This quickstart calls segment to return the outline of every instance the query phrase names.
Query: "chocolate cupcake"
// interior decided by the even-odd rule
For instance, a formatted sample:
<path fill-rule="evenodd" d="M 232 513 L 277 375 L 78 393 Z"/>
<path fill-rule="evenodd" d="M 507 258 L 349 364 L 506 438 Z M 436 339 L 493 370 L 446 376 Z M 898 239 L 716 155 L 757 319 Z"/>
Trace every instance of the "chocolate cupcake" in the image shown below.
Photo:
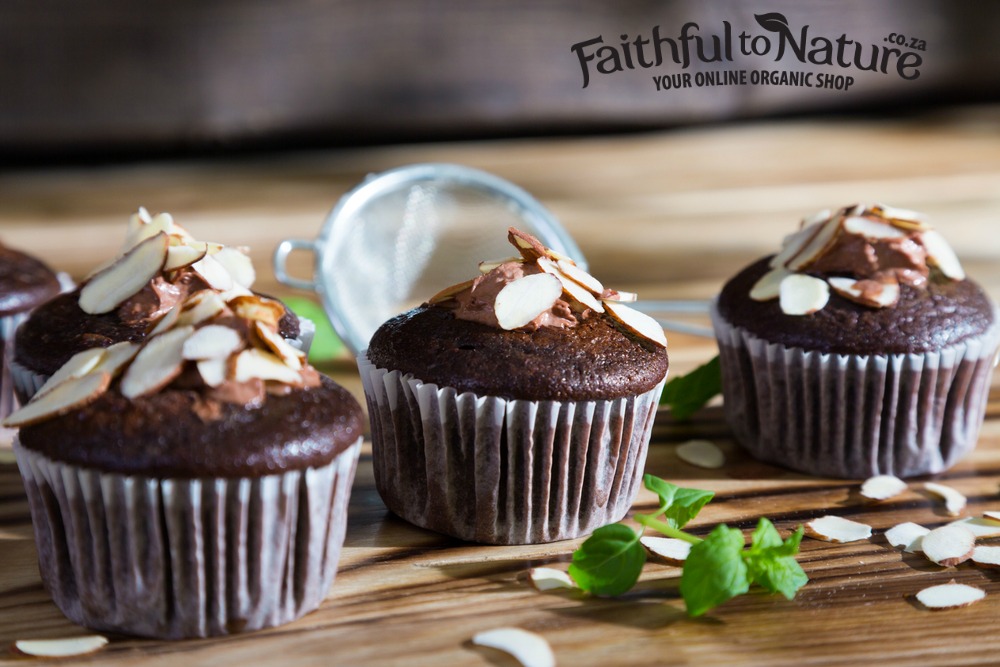
<path fill-rule="evenodd" d="M 636 296 L 605 289 L 598 280 L 527 235 L 511 229 L 509 237 L 521 256 L 480 265 L 480 277 L 446 289 L 421 306 L 389 320 L 377 330 L 359 361 L 371 419 L 376 487 L 390 510 L 413 524 L 466 540 L 494 544 L 538 543 L 573 538 L 624 517 L 640 485 L 652 423 L 668 367 L 664 331 L 654 320 L 623 304 Z"/>
<path fill-rule="evenodd" d="M 29 500 L 43 581 L 58 606 L 72 621 L 97 630 L 164 638 L 200 637 L 254 630 L 288 622 L 318 607 L 333 582 L 345 530 L 347 505 L 363 434 L 362 409 L 347 391 L 317 373 L 277 331 L 282 310 L 271 300 L 245 295 L 223 300 L 221 293 L 203 289 L 173 307 L 141 343 L 126 341 L 77 353 L 25 405 L 4 422 L 20 429 L 14 447 Z"/>
<path fill-rule="evenodd" d="M 248 296 L 256 275 L 249 257 L 240 249 L 195 239 L 166 212 L 151 217 L 143 208 L 131 217 L 125 241 L 119 255 L 92 272 L 76 290 L 56 297 L 34 312 L 17 333 L 12 369 L 16 391 L 22 400 L 29 399 L 50 376 L 76 353 L 95 347 L 105 347 L 122 342 L 141 342 L 173 307 L 195 292 L 210 289 L 229 297 Z M 279 326 L 280 335 L 307 350 L 312 331 L 311 323 L 301 320 L 282 306 L 283 313 Z"/>
<path fill-rule="evenodd" d="M 787 237 L 779 254 L 753 263 L 724 285 L 711 314 L 719 343 L 726 417 L 740 443 L 759 459 L 816 475 L 856 479 L 882 473 L 906 477 L 945 471 L 974 447 L 981 424 L 1000 338 L 997 307 L 978 285 L 967 278 L 949 244 L 917 213 L 883 206 L 858 204 L 833 213 L 825 211 L 805 221 L 801 230 Z"/>
<path fill-rule="evenodd" d="M 15 331 L 27 317 L 31 310 L 59 293 L 60 287 L 56 274 L 39 260 L 0 243 L 0 358 L 2 362 L 0 373 L 0 419 L 6 417 L 15 407 L 15 396 L 10 369 Z"/>

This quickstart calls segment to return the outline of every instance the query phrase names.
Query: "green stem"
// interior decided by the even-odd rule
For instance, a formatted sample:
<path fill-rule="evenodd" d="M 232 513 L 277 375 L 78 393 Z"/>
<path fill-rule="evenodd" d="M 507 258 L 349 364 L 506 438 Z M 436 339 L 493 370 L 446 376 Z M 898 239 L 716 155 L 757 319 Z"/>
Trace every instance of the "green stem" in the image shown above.
<path fill-rule="evenodd" d="M 703 540 L 697 537 L 657 519 L 653 516 L 641 514 L 637 514 L 634 518 L 639 523 L 645 527 L 651 528 L 667 536 L 683 540 L 688 542 L 694 545 L 699 543 Z"/>

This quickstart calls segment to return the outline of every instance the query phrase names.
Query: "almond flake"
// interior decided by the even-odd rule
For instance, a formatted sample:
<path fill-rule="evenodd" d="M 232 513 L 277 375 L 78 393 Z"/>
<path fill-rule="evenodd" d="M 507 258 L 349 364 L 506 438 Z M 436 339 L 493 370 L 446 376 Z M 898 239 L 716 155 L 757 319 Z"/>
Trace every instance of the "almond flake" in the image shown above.
<path fill-rule="evenodd" d="M 207 255 L 207 244 L 195 241 L 179 245 L 172 245 L 168 247 L 167 257 L 162 271 L 172 271 L 189 266 L 202 259 Z"/>
<path fill-rule="evenodd" d="M 788 260 L 783 264 L 792 271 L 799 271 L 808 266 L 813 260 L 822 255 L 831 244 L 841 228 L 842 221 L 840 217 L 834 217 L 820 224 L 804 246 Z"/>
<path fill-rule="evenodd" d="M 965 509 L 967 502 L 966 497 L 954 488 L 942 484 L 931 482 L 927 482 L 923 485 L 927 491 L 938 496 L 944 500 L 947 514 L 954 516 L 958 516 Z"/>
<path fill-rule="evenodd" d="M 35 396 L 31 401 L 8 416 L 2 423 L 5 427 L 22 427 L 46 419 L 64 414 L 88 404 L 102 395 L 107 389 L 111 381 L 110 374 L 103 372 L 94 372 L 80 377 L 67 379 L 44 394 Z"/>
<path fill-rule="evenodd" d="M 184 361 L 183 346 L 195 329 L 191 325 L 172 329 L 147 340 L 123 375 L 120 385 L 121 395 L 131 400 L 158 391 L 170 383 L 181 373 Z"/>
<path fill-rule="evenodd" d="M 793 274 L 784 278 L 780 284 L 780 307 L 785 314 L 795 316 L 811 314 L 821 309 L 827 304 L 829 297 L 829 286 L 824 280 L 801 274 Z"/>
<path fill-rule="evenodd" d="M 923 245 L 926 250 L 929 261 L 940 269 L 945 276 L 954 280 L 964 280 L 966 275 L 957 256 L 951 246 L 940 233 L 934 230 L 927 230 L 922 232 L 920 238 Z"/>
<path fill-rule="evenodd" d="M 161 271 L 167 255 L 168 241 L 166 234 L 161 233 L 143 241 L 118 258 L 108 267 L 95 275 L 82 287 L 79 298 L 79 307 L 88 314 L 101 314 L 109 312 L 142 289 L 154 277 Z"/>
<path fill-rule="evenodd" d="M 916 553 L 922 551 L 922 538 L 931 531 L 929 529 L 912 522 L 906 522 L 896 525 L 885 532 L 885 536 L 890 545 L 894 547 L 903 547 L 904 551 L 911 553 Z"/>
<path fill-rule="evenodd" d="M 832 515 L 829 515 L 813 520 L 805 524 L 805 534 L 816 539 L 838 543 L 844 543 L 863 540 L 871 537 L 872 533 L 871 526 Z"/>
<path fill-rule="evenodd" d="M 255 295 L 237 297 L 227 302 L 229 306 L 237 316 L 248 319 L 260 321 L 277 328 L 286 310 L 278 301 Z"/>
<path fill-rule="evenodd" d="M 518 628 L 512 627 L 501 627 L 475 634 L 471 639 L 474 645 L 500 650 L 508 654 L 525 667 L 555 667 L 555 657 L 549 644 L 541 635 Z"/>
<path fill-rule="evenodd" d="M 247 289 L 251 288 L 256 278 L 256 273 L 251 259 L 248 255 L 233 247 L 224 247 L 211 256 L 226 269 L 235 283 Z"/>
<path fill-rule="evenodd" d="M 956 566 L 971 557 L 975 544 L 975 535 L 966 527 L 954 524 L 949 524 L 932 530 L 922 538 L 921 548 L 924 554 L 928 559 L 936 564 L 946 567 Z"/>
<path fill-rule="evenodd" d="M 576 589 L 578 588 L 567 572 L 553 568 L 543 567 L 537 567 L 529 570 L 528 575 L 529 581 L 533 587 L 539 591 L 543 592 L 556 589 Z"/>
<path fill-rule="evenodd" d="M 749 294 L 750 298 L 756 301 L 767 301 L 777 298 L 780 294 L 780 286 L 783 280 L 793 274 L 789 270 L 780 266 L 767 272 L 758 279 L 751 289 Z"/>
<path fill-rule="evenodd" d="M 906 482 L 893 475 L 884 474 L 871 477 L 863 482 L 860 492 L 863 497 L 876 501 L 885 500 L 900 494 L 907 490 L 908 486 Z"/>
<path fill-rule="evenodd" d="M 116 377 L 120 370 L 134 358 L 141 346 L 137 343 L 127 341 L 123 341 L 105 348 L 105 353 L 94 370 L 109 373 L 113 378 Z"/>
<path fill-rule="evenodd" d="M 13 649 L 18 653 L 28 656 L 46 658 L 64 658 L 81 656 L 95 652 L 105 647 L 108 643 L 108 638 L 97 635 L 55 639 L 18 640 L 13 643 Z"/>
<path fill-rule="evenodd" d="M 605 289 L 599 297 L 604 301 L 616 301 L 618 302 L 629 303 L 637 301 L 638 297 L 637 293 L 610 289 Z"/>
<path fill-rule="evenodd" d="M 519 257 L 511 257 L 495 260 L 490 260 L 479 262 L 478 267 L 481 274 L 486 274 L 504 264 L 509 263 L 523 263 L 524 261 L 522 257 L 518 256 Z"/>
<path fill-rule="evenodd" d="M 676 453 L 680 459 L 688 463 L 702 468 L 713 469 L 721 468 L 725 463 L 725 456 L 722 450 L 713 442 L 706 440 L 691 440 L 677 446 Z"/>
<path fill-rule="evenodd" d="M 302 366 L 302 361 L 306 355 L 300 350 L 296 348 L 289 343 L 265 323 L 258 320 L 254 322 L 256 334 L 274 354 L 281 358 L 284 363 L 295 370 L 301 370 Z"/>
<path fill-rule="evenodd" d="M 970 559 L 977 565 L 988 568 L 1000 568 L 1000 546 L 988 546 L 984 545 L 974 547 L 973 553 Z"/>
<path fill-rule="evenodd" d="M 467 289 L 471 288 L 475 281 L 475 279 L 472 279 L 447 287 L 443 289 L 428 299 L 428 303 L 433 304 L 439 303 L 450 299 L 460 292 Z"/>
<path fill-rule="evenodd" d="M 220 325 L 208 325 L 195 330 L 183 343 L 182 354 L 183 358 L 190 360 L 224 359 L 243 348 L 243 341 L 239 333 L 231 327 Z"/>
<path fill-rule="evenodd" d="M 1000 511 L 984 511 L 982 516 L 986 519 L 998 522 L 1000 522 Z"/>
<path fill-rule="evenodd" d="M 196 364 L 197 369 L 205 384 L 211 387 L 217 387 L 224 383 L 228 378 L 229 366 L 229 360 L 225 358 L 199 360 Z"/>
<path fill-rule="evenodd" d="M 173 217 L 168 213 L 160 213 L 153 217 L 147 222 L 141 221 L 135 225 L 130 224 L 125 241 L 122 247 L 122 251 L 126 252 L 142 242 L 161 233 L 168 236 L 174 231 Z"/>
<path fill-rule="evenodd" d="M 556 263 L 560 271 L 570 279 L 587 289 L 596 295 L 600 295 L 605 289 L 602 283 L 596 278 L 587 272 L 579 268 L 575 263 L 570 260 L 560 259 Z"/>
<path fill-rule="evenodd" d="M 951 582 L 926 588 L 916 594 L 916 599 L 929 609 L 936 610 L 968 606 L 986 597 L 985 591 L 968 585 Z"/>
<path fill-rule="evenodd" d="M 871 209 L 872 213 L 880 217 L 887 219 L 894 226 L 907 231 L 924 230 L 931 228 L 925 221 L 925 217 L 921 214 L 910 210 L 888 206 L 880 204 L 874 204 Z"/>
<path fill-rule="evenodd" d="M 105 349 L 100 347 L 84 350 L 74 355 L 47 380 L 35 394 L 41 396 L 69 379 L 79 378 L 89 373 L 98 365 L 105 354 Z"/>
<path fill-rule="evenodd" d="M 587 308 L 599 313 L 603 313 L 605 309 L 600 301 L 594 295 L 591 291 L 560 273 L 558 273 L 554 276 L 559 280 L 563 287 L 564 293 L 573 300 Z"/>
<path fill-rule="evenodd" d="M 233 363 L 232 377 L 238 382 L 246 382 L 252 379 L 271 380 L 292 385 L 299 384 L 301 380 L 298 371 L 284 364 L 280 358 L 271 353 L 255 348 L 240 351 L 235 357 Z"/>
<path fill-rule="evenodd" d="M 231 289 L 234 285 L 234 281 L 228 270 L 218 261 L 215 259 L 215 255 L 207 255 L 190 266 L 213 290 L 224 291 Z"/>
<path fill-rule="evenodd" d="M 523 258 L 529 262 L 533 262 L 542 257 L 550 255 L 546 248 L 533 236 L 532 236 L 512 227 L 508 229 L 508 240 L 516 247 Z"/>
<path fill-rule="evenodd" d="M 605 301 L 604 304 L 608 313 L 628 330 L 662 347 L 667 347 L 667 340 L 662 327 L 655 319 L 635 309 L 616 301 Z"/>
<path fill-rule="evenodd" d="M 849 217 L 844 220 L 843 227 L 845 232 L 861 236 L 867 239 L 900 239 L 905 238 L 907 233 L 885 222 L 875 220 L 865 217 Z"/>
<path fill-rule="evenodd" d="M 226 304 L 221 295 L 211 290 L 202 290 L 190 296 L 184 303 L 181 308 L 175 324 L 177 326 L 191 326 L 200 324 L 216 316 L 224 311 Z"/>
<path fill-rule="evenodd" d="M 878 291 L 874 293 L 865 290 L 858 286 L 864 283 L 874 283 L 874 281 L 861 281 L 845 277 L 831 277 L 826 280 L 837 293 L 853 301 L 872 307 L 886 307 L 894 305 L 898 301 L 900 290 L 898 283 L 877 283 L 879 287 Z"/>
<path fill-rule="evenodd" d="M 984 538 L 1000 537 L 1000 524 L 992 520 L 984 518 L 967 517 L 950 523 L 949 525 L 960 525 L 971 531 L 975 535 L 977 539 Z"/>
<path fill-rule="evenodd" d="M 173 307 L 160 317 L 153 328 L 148 333 L 149 336 L 157 335 L 174 327 L 179 321 L 182 311 L 182 307 Z"/>
<path fill-rule="evenodd" d="M 802 251 L 807 244 L 813 239 L 829 218 L 825 218 L 821 221 L 807 224 L 799 230 L 784 237 L 781 249 L 776 255 L 772 257 L 769 263 L 769 267 L 773 269 L 778 268 L 786 268 L 789 261 Z"/>
<path fill-rule="evenodd" d="M 682 539 L 653 536 L 644 536 L 640 538 L 640 542 L 655 560 L 675 566 L 682 566 L 690 552 L 692 544 Z"/>
<path fill-rule="evenodd" d="M 526 325 L 544 312 L 552 308 L 563 292 L 563 286 L 559 279 L 547 273 L 524 276 L 517 279 L 504 286 L 497 295 L 494 302 L 494 311 L 500 327 L 506 330 L 513 330 Z"/>

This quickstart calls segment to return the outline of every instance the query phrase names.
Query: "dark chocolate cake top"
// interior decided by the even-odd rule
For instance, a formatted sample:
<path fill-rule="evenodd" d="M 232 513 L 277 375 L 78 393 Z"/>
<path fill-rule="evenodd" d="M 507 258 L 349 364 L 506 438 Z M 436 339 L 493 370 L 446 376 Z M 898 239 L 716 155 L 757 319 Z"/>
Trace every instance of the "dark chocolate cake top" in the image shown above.
<path fill-rule="evenodd" d="M 0 317 L 6 316 L 26 311 L 55 296 L 59 291 L 58 279 L 52 270 L 39 260 L 19 251 L 0 244 Z"/>

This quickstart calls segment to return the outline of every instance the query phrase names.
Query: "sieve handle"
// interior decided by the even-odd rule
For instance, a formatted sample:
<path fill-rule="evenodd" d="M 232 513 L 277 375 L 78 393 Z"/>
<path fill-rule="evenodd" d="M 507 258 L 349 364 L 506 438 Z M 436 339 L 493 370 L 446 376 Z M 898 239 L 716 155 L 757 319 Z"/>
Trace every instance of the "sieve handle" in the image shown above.
<path fill-rule="evenodd" d="M 286 267 L 287 258 L 293 252 L 299 250 L 316 253 L 316 245 L 314 241 L 301 239 L 285 239 L 280 242 L 275 251 L 273 257 L 274 270 L 276 279 L 281 283 L 289 287 L 305 290 L 316 291 L 316 284 L 314 279 L 306 280 L 294 277 L 288 274 Z"/>

